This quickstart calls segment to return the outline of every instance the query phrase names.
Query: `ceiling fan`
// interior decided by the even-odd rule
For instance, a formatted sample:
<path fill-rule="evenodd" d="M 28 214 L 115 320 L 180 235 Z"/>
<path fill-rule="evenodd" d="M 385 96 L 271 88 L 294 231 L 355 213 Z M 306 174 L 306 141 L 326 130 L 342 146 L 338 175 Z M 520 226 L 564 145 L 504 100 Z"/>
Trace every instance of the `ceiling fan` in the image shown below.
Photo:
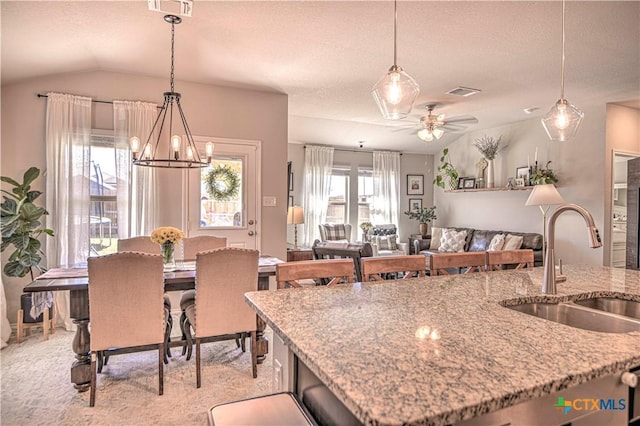
<path fill-rule="evenodd" d="M 420 118 L 420 128 L 416 131 L 419 138 L 425 141 L 429 142 L 435 139 L 439 139 L 444 135 L 445 131 L 456 132 L 463 130 L 466 126 L 478 123 L 477 118 L 469 115 L 450 118 L 445 118 L 444 114 L 435 115 L 433 112 L 437 104 L 427 104 L 426 107 L 427 111 L 427 115 Z"/>

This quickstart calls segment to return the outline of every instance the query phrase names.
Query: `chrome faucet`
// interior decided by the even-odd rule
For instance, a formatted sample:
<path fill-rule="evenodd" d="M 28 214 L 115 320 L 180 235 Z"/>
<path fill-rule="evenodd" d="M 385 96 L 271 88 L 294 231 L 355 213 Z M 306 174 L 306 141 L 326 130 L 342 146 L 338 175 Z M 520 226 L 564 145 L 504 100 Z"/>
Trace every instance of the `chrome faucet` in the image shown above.
<path fill-rule="evenodd" d="M 584 208 L 575 204 L 566 204 L 557 208 L 550 217 L 547 226 L 547 242 L 542 289 L 542 293 L 549 294 L 557 294 L 556 284 L 555 259 L 554 252 L 555 224 L 557 217 L 565 211 L 574 211 L 580 214 L 584 219 L 587 225 L 589 240 L 589 246 L 592 248 L 597 248 L 602 246 L 601 240 L 592 215 Z"/>

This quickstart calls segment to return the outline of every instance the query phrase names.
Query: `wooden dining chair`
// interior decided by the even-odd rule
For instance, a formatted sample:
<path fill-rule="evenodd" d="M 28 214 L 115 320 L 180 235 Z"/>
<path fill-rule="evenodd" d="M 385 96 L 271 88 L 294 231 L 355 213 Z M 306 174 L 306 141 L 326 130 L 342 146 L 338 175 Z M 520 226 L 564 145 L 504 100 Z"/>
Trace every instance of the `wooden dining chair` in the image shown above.
<path fill-rule="evenodd" d="M 183 257 L 185 261 L 194 261 L 198 252 L 207 251 L 228 246 L 227 245 L 227 237 L 219 237 L 207 235 L 199 235 L 201 236 L 187 237 L 182 240 L 184 256 Z"/>
<path fill-rule="evenodd" d="M 160 245 L 152 242 L 150 236 L 139 236 L 137 237 L 127 238 L 118 240 L 118 252 L 135 252 L 151 254 L 161 254 L 162 250 Z M 168 358 L 172 356 L 169 345 L 171 338 L 170 338 L 173 325 L 173 319 L 171 315 L 172 305 L 169 297 L 165 292 L 164 296 L 165 314 L 167 318 L 167 323 L 165 331 L 165 351 L 164 362 L 168 365 Z M 109 360 L 109 356 L 104 357 L 100 357 L 98 367 L 98 372 L 102 372 L 103 364 L 107 364 Z"/>
<path fill-rule="evenodd" d="M 164 287 L 163 264 L 162 256 L 131 252 L 123 252 L 88 259 L 88 274 L 90 284 L 88 288 L 91 335 L 90 343 L 91 363 L 90 406 L 95 406 L 97 374 L 97 358 L 99 353 L 114 348 L 128 348 L 149 345 L 158 345 L 159 396 L 163 394 L 163 363 L 165 348 L 165 313 L 163 299 Z"/>
<path fill-rule="evenodd" d="M 534 254 L 532 249 L 519 249 L 517 250 L 491 251 L 486 251 L 486 261 L 488 270 L 494 270 L 507 269 L 507 266 L 513 266 L 513 269 L 519 270 L 525 268 L 534 268 Z"/>
<path fill-rule="evenodd" d="M 280 263 L 276 265 L 276 280 L 278 289 L 283 289 L 288 285 L 295 288 L 302 288 L 300 280 L 313 279 L 313 280 L 324 279 L 328 280 L 327 286 L 334 286 L 342 282 L 353 282 L 354 272 L 354 265 L 352 259 L 328 259 L 324 260 L 317 260 Z"/>
<path fill-rule="evenodd" d="M 434 253 L 429 256 L 429 268 L 431 276 L 440 275 L 449 275 L 448 268 L 460 268 L 463 274 L 474 272 L 481 272 L 485 270 L 486 266 L 486 259 L 485 252 L 458 252 L 454 253 Z"/>
<path fill-rule="evenodd" d="M 365 258 L 361 259 L 363 279 L 365 282 L 370 281 L 383 281 L 386 277 L 395 276 L 400 273 L 400 279 L 406 279 L 414 277 L 422 277 L 426 276 L 426 257 L 423 255 L 408 255 L 404 256 L 392 256 Z"/>
<path fill-rule="evenodd" d="M 256 339 L 257 327 L 256 314 L 245 301 L 244 292 L 257 291 L 259 251 L 239 248 L 225 247 L 223 248 L 197 253 L 196 261 L 195 297 L 190 305 L 185 306 L 185 320 L 183 325 L 189 347 L 190 355 L 192 342 L 191 328 L 194 332 L 196 352 L 196 380 L 197 388 L 201 388 L 201 346 L 202 342 L 235 339 L 242 335 L 247 334 L 251 336 L 252 376 L 257 378 L 257 350 Z"/>

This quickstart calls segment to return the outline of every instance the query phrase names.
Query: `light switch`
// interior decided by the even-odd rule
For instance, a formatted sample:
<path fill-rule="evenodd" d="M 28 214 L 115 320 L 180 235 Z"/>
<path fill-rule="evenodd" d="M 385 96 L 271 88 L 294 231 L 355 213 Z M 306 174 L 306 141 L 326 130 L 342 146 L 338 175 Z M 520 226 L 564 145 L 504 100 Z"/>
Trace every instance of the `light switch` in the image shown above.
<path fill-rule="evenodd" d="M 267 206 L 272 207 L 276 206 L 276 197 L 274 196 L 264 196 L 263 199 L 263 206 Z"/>

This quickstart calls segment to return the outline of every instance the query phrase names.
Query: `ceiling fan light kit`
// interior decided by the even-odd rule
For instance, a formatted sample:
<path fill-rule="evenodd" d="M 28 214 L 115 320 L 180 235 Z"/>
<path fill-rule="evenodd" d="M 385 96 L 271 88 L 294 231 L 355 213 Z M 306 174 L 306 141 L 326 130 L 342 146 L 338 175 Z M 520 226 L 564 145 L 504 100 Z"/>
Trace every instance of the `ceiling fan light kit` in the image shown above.
<path fill-rule="evenodd" d="M 395 120 L 407 117 L 411 111 L 414 103 L 420 91 L 418 83 L 400 67 L 397 64 L 397 1 L 394 1 L 394 60 L 393 64 L 388 71 L 372 88 L 372 94 L 384 118 Z"/>
<path fill-rule="evenodd" d="M 550 110 L 543 117 L 541 121 L 546 132 L 550 139 L 554 141 L 565 141 L 569 140 L 575 136 L 582 120 L 584 113 L 574 106 L 569 103 L 564 97 L 565 53 L 565 0 L 562 0 L 562 47 L 561 70 L 561 94 L 560 98 Z"/>
<path fill-rule="evenodd" d="M 181 94 L 174 91 L 174 63 L 175 25 L 181 23 L 182 19 L 175 15 L 165 15 L 164 20 L 171 25 L 171 60 L 170 91 L 164 93 L 164 102 L 154 123 L 153 127 L 144 144 L 140 145 L 140 139 L 136 136 L 130 137 L 130 145 L 134 165 L 167 168 L 181 168 L 204 167 L 209 165 L 213 152 L 213 145 L 210 141 L 206 145 L 206 161 L 202 160 L 199 155 L 180 102 Z M 178 134 L 178 124 L 182 124 L 182 132 L 185 136 L 186 143 L 182 143 L 182 139 Z M 166 152 L 166 157 L 162 155 L 162 151 Z M 154 133 L 157 137 L 154 143 Z M 173 109 L 177 110 L 175 116 Z M 174 129 L 174 116 L 176 125 Z"/>

